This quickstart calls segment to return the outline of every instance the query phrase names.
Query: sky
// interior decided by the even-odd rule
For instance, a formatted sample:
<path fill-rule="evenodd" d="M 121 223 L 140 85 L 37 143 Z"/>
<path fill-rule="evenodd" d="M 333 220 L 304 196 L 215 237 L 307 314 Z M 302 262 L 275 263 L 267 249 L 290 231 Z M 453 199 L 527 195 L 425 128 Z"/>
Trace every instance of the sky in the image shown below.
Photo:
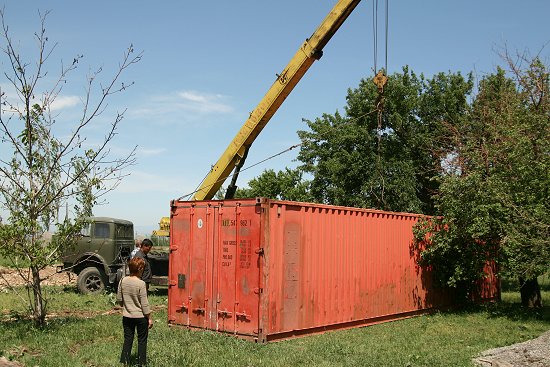
<path fill-rule="evenodd" d="M 142 60 L 124 72 L 122 79 L 126 84 L 135 82 L 130 88 L 110 99 L 108 108 L 88 131 L 89 142 L 98 141 L 117 111 L 127 111 L 111 147 L 113 156 L 124 156 L 136 146 L 136 164 L 124 171 L 129 175 L 116 189 L 105 196 L 106 203 L 94 208 L 94 215 L 131 219 L 138 234 L 147 236 L 156 228 L 161 217 L 169 215 L 170 201 L 193 192 L 234 136 L 305 39 L 310 36 L 335 4 L 337 0 L 288 0 L 266 1 L 243 0 L 181 1 L 116 1 L 16 0 L 3 2 L 6 23 L 22 54 L 30 61 L 37 53 L 32 36 L 39 28 L 38 12 L 50 11 L 46 19 L 46 31 L 50 43 L 58 43 L 47 64 L 51 75 L 59 71 L 62 62 L 71 62 L 76 55 L 83 55 L 78 68 L 69 78 L 57 102 L 58 121 L 68 124 L 75 120 L 81 110 L 87 72 L 102 67 L 102 80 L 108 80 L 116 70 L 125 50 L 130 46 L 143 54 Z M 550 0 L 519 1 L 503 0 L 425 1 L 389 0 L 387 52 L 388 74 L 401 71 L 406 64 L 416 73 L 430 76 L 439 72 L 473 72 L 478 80 L 503 64 L 498 52 L 505 46 L 512 51 L 539 53 L 546 62 L 550 61 Z M 283 151 L 300 142 L 296 131 L 308 128 L 302 119 L 311 119 L 345 110 L 347 89 L 357 87 L 362 78 L 373 78 L 374 71 L 373 1 L 363 0 L 325 47 L 323 57 L 312 66 L 253 144 L 248 156 L 245 168 Z M 296 149 L 242 172 L 238 183 L 241 187 L 267 169 L 279 170 L 298 165 Z M 385 1 L 378 2 L 378 68 L 385 65 Z M 6 59 L 1 57 L 1 69 L 6 70 Z M 0 79 L 0 85 L 6 91 L 6 79 Z"/>

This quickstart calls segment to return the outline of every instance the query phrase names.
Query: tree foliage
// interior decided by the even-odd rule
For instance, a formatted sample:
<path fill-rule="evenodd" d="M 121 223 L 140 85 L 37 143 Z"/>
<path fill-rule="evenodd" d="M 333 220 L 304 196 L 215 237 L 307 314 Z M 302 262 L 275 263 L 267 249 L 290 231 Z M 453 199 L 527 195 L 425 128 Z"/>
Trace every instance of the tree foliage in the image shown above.
<path fill-rule="evenodd" d="M 26 294 L 20 296 L 28 302 L 29 310 L 36 324 L 43 325 L 46 314 L 46 298 L 42 290 L 40 270 L 55 263 L 63 249 L 73 244 L 73 237 L 100 197 L 117 186 L 124 176 L 123 169 L 134 163 L 134 149 L 122 157 L 112 157 L 109 148 L 125 112 L 120 112 L 115 115 L 102 141 L 91 147 L 83 133 L 105 111 L 107 99 L 131 86 L 120 81 L 121 75 L 126 69 L 140 60 L 141 55 L 134 56 L 132 46 L 125 52 L 121 63 L 112 78 L 101 80 L 101 69 L 89 74 L 82 102 L 82 113 L 68 134 L 57 127 L 60 116 L 54 112 L 54 102 L 61 96 L 69 74 L 75 71 L 83 56 L 77 55 L 69 65 L 63 65 L 58 77 L 54 78 L 47 73 L 48 63 L 56 45 L 51 45 L 46 35 L 45 24 L 47 13 L 40 16 L 40 29 L 35 35 L 37 54 L 30 60 L 20 53 L 10 35 L 4 15 L 4 10 L 0 9 L 0 16 L 2 23 L 2 41 L 1 48 L 6 66 L 3 75 L 6 81 L 0 90 L 0 130 L 2 134 L 2 146 L 0 160 L 0 206 L 10 215 L 0 227 L 0 256 L 10 260 L 26 283 Z M 74 216 L 58 220 L 60 208 L 71 206 Z M 57 233 L 50 242 L 44 234 L 55 227 Z"/>
<path fill-rule="evenodd" d="M 458 283 L 471 284 L 481 276 L 485 261 L 496 259 L 500 264 L 501 272 L 527 280 L 532 280 L 548 271 L 550 264 L 550 135 L 549 68 L 537 58 L 530 59 L 524 56 L 515 61 L 507 52 L 504 58 L 510 68 L 508 72 L 500 68 L 495 73 L 482 78 L 470 113 L 456 129 L 449 129 L 449 136 L 455 148 L 449 163 L 449 169 L 440 176 L 440 191 L 436 198 L 438 213 L 444 216 L 434 220 L 418 234 L 422 238 L 427 231 L 431 231 L 430 243 L 423 255 L 424 262 L 437 268 L 441 281 L 454 285 Z"/>
<path fill-rule="evenodd" d="M 455 127 L 468 107 L 467 99 L 472 89 L 472 77 L 465 78 L 459 73 L 440 73 L 429 79 L 404 68 L 402 73 L 396 73 L 390 76 L 388 84 L 384 91 L 384 106 L 382 115 L 375 108 L 378 95 L 377 89 L 371 80 L 362 80 L 357 89 L 349 89 L 344 116 L 337 112 L 333 115 L 326 114 L 312 121 L 306 120 L 309 130 L 298 131 L 303 144 L 298 158 L 302 163 L 300 169 L 312 175 L 311 194 L 314 200 L 322 203 L 408 212 L 433 213 L 432 196 L 437 189 L 437 182 L 432 180 L 434 173 L 440 171 L 441 157 L 446 156 L 451 148 L 444 134 L 447 126 Z"/>
<path fill-rule="evenodd" d="M 520 55 L 514 58 L 506 51 L 503 56 L 508 70 L 500 68 L 480 80 L 475 95 L 472 75 L 465 77 L 459 73 L 439 73 L 428 79 L 405 68 L 403 72 L 391 75 L 383 96 L 383 110 L 375 109 L 379 96 L 376 88 L 370 80 L 362 80 L 357 88 L 349 90 L 344 113 L 325 114 L 314 120 L 304 120 L 309 129 L 297 132 L 302 142 L 298 159 L 301 163 L 297 170 L 311 179 L 303 181 L 304 197 L 321 203 L 421 213 L 435 216 L 419 224 L 416 229 L 418 244 L 422 244 L 422 263 L 433 267 L 440 283 L 461 288 L 466 295 L 484 274 L 484 267 L 491 261 L 498 262 L 500 273 L 518 277 L 521 284 L 536 283 L 536 278 L 550 269 L 550 146 L 549 69 L 539 58 Z M 285 196 L 285 191 L 298 187 L 299 180 L 286 187 L 280 184 L 281 176 L 267 170 L 260 178 L 254 180 L 252 191 L 241 191 L 241 195 Z M 537 305 L 536 288 L 530 303 Z M 525 290 L 522 286 L 522 298 L 526 297 Z"/>
<path fill-rule="evenodd" d="M 247 188 L 241 188 L 237 190 L 235 197 L 239 198 L 254 197 L 265 197 L 273 199 L 300 201 L 306 202 L 311 200 L 308 189 L 308 182 L 303 180 L 301 171 L 294 169 L 294 170 L 287 168 L 276 173 L 274 170 L 266 170 L 259 176 L 249 181 Z"/>

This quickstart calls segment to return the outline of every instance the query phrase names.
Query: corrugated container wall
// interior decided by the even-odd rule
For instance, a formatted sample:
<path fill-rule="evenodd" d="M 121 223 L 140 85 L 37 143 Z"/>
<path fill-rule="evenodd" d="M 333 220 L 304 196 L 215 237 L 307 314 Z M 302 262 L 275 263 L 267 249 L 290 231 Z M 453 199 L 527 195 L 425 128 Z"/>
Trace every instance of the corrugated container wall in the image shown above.
<path fill-rule="evenodd" d="M 452 304 L 452 294 L 432 284 L 430 272 L 417 265 L 418 254 L 413 248 L 413 227 L 421 216 L 415 214 L 397 213 L 257 198 L 251 199 L 218 201 L 172 202 L 170 227 L 169 296 L 168 318 L 170 323 L 228 333 L 262 342 L 334 329 L 360 326 L 414 315 L 429 309 Z M 483 284 L 483 299 L 499 298 L 498 281 L 493 277 Z"/>

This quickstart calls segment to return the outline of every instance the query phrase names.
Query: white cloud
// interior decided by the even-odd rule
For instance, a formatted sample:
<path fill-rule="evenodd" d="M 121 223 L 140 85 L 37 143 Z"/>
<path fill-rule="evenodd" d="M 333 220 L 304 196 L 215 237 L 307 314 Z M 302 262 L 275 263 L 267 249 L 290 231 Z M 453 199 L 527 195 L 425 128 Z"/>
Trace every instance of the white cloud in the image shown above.
<path fill-rule="evenodd" d="M 210 94 L 189 90 L 175 92 L 165 95 L 153 96 L 145 105 L 140 108 L 134 109 L 129 109 L 129 114 L 135 117 L 154 117 L 155 121 L 170 121 L 177 117 L 179 119 L 184 118 L 187 120 L 193 120 L 209 115 L 229 114 L 234 112 L 234 108 L 227 102 L 227 97 L 219 94 Z"/>
<path fill-rule="evenodd" d="M 68 96 L 58 95 L 50 106 L 51 111 L 59 111 L 63 109 L 75 106 L 81 102 L 80 98 L 77 96 Z M 7 101 L 11 104 L 15 106 L 20 106 L 23 102 L 17 97 L 17 93 L 13 85 L 5 83 L 0 83 L 0 91 L 5 94 Z M 37 103 L 42 104 L 42 98 L 31 100 L 31 104 Z"/>
<path fill-rule="evenodd" d="M 67 108 L 72 107 L 80 103 L 80 98 L 76 96 L 58 96 L 53 102 L 49 108 L 53 111 L 58 111 Z"/>
<path fill-rule="evenodd" d="M 181 105 L 185 108 L 199 112 L 204 113 L 229 113 L 233 111 L 232 107 L 222 102 L 226 98 L 223 96 L 218 94 L 214 95 L 210 94 L 202 94 L 198 92 L 194 91 L 186 91 L 178 93 L 178 95 L 181 99 Z"/>
<path fill-rule="evenodd" d="M 162 154 L 168 150 L 166 148 L 146 149 L 142 148 L 138 148 L 136 153 L 140 156 L 150 157 L 151 156 L 157 156 Z"/>

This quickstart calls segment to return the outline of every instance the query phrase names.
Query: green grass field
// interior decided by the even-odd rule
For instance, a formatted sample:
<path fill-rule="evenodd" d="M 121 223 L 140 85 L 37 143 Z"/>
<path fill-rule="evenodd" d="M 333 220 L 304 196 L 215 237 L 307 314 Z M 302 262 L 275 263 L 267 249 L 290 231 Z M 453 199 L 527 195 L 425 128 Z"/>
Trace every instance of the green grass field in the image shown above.
<path fill-rule="evenodd" d="M 512 291 L 503 293 L 503 302 L 497 304 L 475 305 L 464 309 L 437 313 L 373 326 L 321 334 L 267 344 L 258 344 L 211 332 L 189 331 L 179 327 L 168 327 L 166 310 L 167 300 L 165 289 L 156 289 L 150 298 L 155 308 L 154 316 L 155 325 L 150 334 L 148 346 L 149 366 L 406 366 L 472 366 L 471 358 L 484 350 L 523 341 L 537 336 L 550 328 L 550 282 L 543 284 L 544 309 L 534 311 L 523 310 L 519 304 L 519 294 Z M 108 293 L 92 296 L 79 295 L 72 287 L 47 287 L 50 299 L 48 327 L 42 330 L 34 328 L 24 316 L 24 305 L 10 293 L 2 293 L 0 297 L 0 355 L 28 366 L 52 367 L 71 366 L 119 366 L 118 359 L 122 343 L 121 317 L 118 311 L 113 311 L 114 297 Z"/>

